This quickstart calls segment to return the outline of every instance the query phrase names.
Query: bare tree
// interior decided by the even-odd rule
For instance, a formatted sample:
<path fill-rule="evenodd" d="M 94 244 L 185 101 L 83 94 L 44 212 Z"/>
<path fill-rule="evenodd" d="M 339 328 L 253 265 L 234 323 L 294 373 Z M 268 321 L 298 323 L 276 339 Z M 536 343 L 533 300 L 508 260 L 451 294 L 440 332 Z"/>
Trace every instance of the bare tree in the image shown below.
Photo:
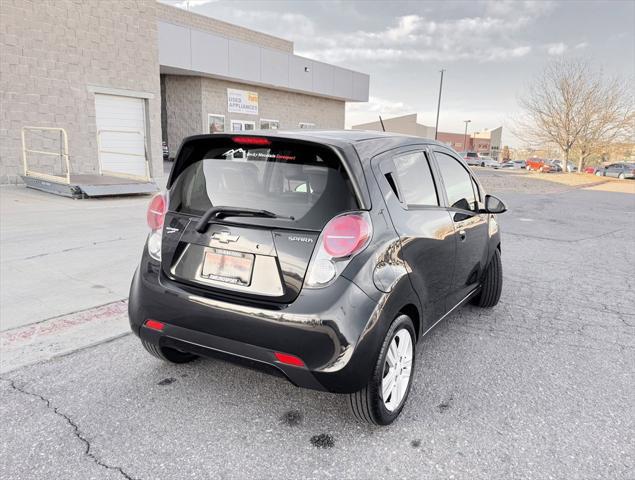
<path fill-rule="evenodd" d="M 563 155 L 563 172 L 569 171 L 566 167 L 574 150 L 584 151 L 585 159 L 598 144 L 609 142 L 620 135 L 632 125 L 633 116 L 632 101 L 624 84 L 616 80 L 606 82 L 601 74 L 592 70 L 587 63 L 577 60 L 561 60 L 549 64 L 541 75 L 534 81 L 526 95 L 520 98 L 519 102 L 524 112 L 524 117 L 520 120 L 514 133 L 519 137 L 534 145 L 556 145 Z"/>
<path fill-rule="evenodd" d="M 591 119 L 581 134 L 575 149 L 578 156 L 578 170 L 582 171 L 588 158 L 594 154 L 599 154 L 616 142 L 628 141 L 632 137 L 635 124 L 635 116 L 632 98 L 628 84 L 618 79 L 614 79 L 609 82 L 601 85 L 600 97 L 596 105 Z"/>

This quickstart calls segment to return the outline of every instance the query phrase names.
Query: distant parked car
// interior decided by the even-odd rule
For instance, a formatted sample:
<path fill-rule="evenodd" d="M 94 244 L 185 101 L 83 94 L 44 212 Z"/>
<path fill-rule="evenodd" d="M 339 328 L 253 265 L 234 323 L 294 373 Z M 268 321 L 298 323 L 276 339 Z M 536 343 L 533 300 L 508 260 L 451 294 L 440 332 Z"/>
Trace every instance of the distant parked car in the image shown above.
<path fill-rule="evenodd" d="M 602 170 L 605 168 L 603 167 L 593 166 L 589 166 L 585 168 L 584 168 L 583 172 L 589 174 L 593 174 L 595 175 L 600 169 Z"/>
<path fill-rule="evenodd" d="M 635 179 L 635 163 L 619 162 L 606 166 L 603 172 L 603 176 L 612 177 L 622 179 Z"/>
<path fill-rule="evenodd" d="M 577 168 L 574 163 L 569 161 L 567 164 L 567 169 L 568 173 L 577 172 Z M 558 165 L 558 166 L 561 169 L 558 171 L 562 171 L 562 161 L 560 160 L 552 160 L 550 163 Z"/>
<path fill-rule="evenodd" d="M 547 173 L 551 171 L 557 167 L 552 167 L 548 160 L 543 159 L 534 157 L 527 160 L 526 163 L 526 169 L 529 171 L 535 171 L 543 173 Z"/>
<path fill-rule="evenodd" d="M 460 153 L 468 165 L 473 166 L 484 166 L 484 162 L 481 162 L 481 160 L 477 152 L 469 151 L 467 152 L 462 152 Z"/>
<path fill-rule="evenodd" d="M 546 164 L 550 167 L 550 172 L 562 172 L 563 170 L 562 165 L 559 161 L 555 160 L 548 160 Z"/>
<path fill-rule="evenodd" d="M 494 168 L 498 168 L 500 167 L 500 163 L 492 158 L 488 156 L 481 156 L 480 159 L 481 163 L 479 164 L 482 166 Z"/>
<path fill-rule="evenodd" d="M 513 161 L 505 162 L 500 165 L 500 168 L 505 169 L 522 169 L 526 168 L 526 164 L 524 160 L 515 160 Z"/>

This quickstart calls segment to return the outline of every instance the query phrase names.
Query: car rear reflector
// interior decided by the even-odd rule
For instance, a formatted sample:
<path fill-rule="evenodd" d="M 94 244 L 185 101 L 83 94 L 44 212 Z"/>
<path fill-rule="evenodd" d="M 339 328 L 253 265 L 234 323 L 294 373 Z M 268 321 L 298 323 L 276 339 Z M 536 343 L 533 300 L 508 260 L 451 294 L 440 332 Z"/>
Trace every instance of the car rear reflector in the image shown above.
<path fill-rule="evenodd" d="M 304 362 L 299 358 L 293 355 L 288 354 L 279 352 L 274 352 L 276 359 L 281 363 L 294 366 L 301 367 L 305 366 Z"/>
<path fill-rule="evenodd" d="M 150 319 L 145 322 L 145 326 L 151 329 L 158 331 L 163 331 L 165 324 L 162 322 Z"/>
<path fill-rule="evenodd" d="M 232 138 L 235 143 L 253 145 L 270 145 L 271 143 L 267 138 L 259 137 L 247 137 L 240 136 Z"/>
<path fill-rule="evenodd" d="M 359 249 L 365 245 L 370 235 L 371 229 L 365 218 L 357 214 L 350 214 L 337 217 L 330 221 L 324 229 L 323 240 L 324 249 L 331 256 L 337 258 L 345 257 L 356 253 Z"/>
<path fill-rule="evenodd" d="M 167 204 L 166 199 L 163 194 L 158 194 L 153 197 L 148 207 L 147 216 L 147 223 L 151 230 L 160 230 L 163 226 L 165 215 L 167 208 Z"/>

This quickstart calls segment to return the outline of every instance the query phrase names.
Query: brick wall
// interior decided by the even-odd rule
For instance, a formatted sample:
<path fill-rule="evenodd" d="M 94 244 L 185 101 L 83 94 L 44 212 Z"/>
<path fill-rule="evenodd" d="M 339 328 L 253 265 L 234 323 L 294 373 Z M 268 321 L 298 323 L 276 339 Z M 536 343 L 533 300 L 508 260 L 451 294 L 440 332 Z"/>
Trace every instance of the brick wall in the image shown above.
<path fill-rule="evenodd" d="M 319 129 L 343 129 L 345 121 L 345 103 L 342 101 L 227 81 L 202 77 L 189 77 L 177 75 L 164 75 L 163 79 L 166 93 L 166 106 L 168 113 L 168 131 L 170 154 L 174 155 L 183 137 L 194 134 L 208 133 L 208 114 L 225 115 L 225 131 L 231 131 L 231 120 L 254 121 L 259 130 L 259 119 L 279 120 L 281 129 L 298 129 L 300 121 L 314 123 Z M 227 88 L 255 91 L 259 96 L 259 115 L 236 114 L 227 112 Z"/>
<path fill-rule="evenodd" d="M 206 31 L 233 39 L 257 44 L 289 53 L 293 53 L 293 42 L 225 22 L 164 4 L 158 3 L 156 7 L 158 19 L 174 24 Z"/>
<path fill-rule="evenodd" d="M 150 149 L 152 157 L 152 171 L 155 177 L 162 177 L 160 115 L 160 95 L 157 41 L 156 2 L 152 0 L 106 0 L 94 1 L 72 0 L 38 1 L 22 0 L 0 0 L 0 183 L 16 182 L 22 170 L 20 130 L 24 125 L 59 127 L 67 129 L 72 170 L 78 173 L 94 173 L 98 169 L 94 95 L 88 89 L 88 85 L 146 92 L 153 95 L 147 102 L 150 125 Z"/>

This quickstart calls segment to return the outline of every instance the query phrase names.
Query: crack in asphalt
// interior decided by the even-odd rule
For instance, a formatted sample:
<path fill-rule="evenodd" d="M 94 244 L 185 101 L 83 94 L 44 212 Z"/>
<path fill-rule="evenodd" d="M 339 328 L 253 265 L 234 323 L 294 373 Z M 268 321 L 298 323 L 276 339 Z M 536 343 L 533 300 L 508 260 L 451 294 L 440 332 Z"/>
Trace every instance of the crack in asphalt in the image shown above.
<path fill-rule="evenodd" d="M 99 241 L 94 241 L 89 244 L 85 244 L 60 250 L 55 251 L 47 252 L 25 257 L 20 259 L 14 259 L 19 261 L 35 259 L 57 254 L 70 252 L 87 248 L 90 248 L 94 246 L 122 241 L 131 239 L 133 237 L 117 237 L 117 238 Z"/>
<path fill-rule="evenodd" d="M 91 459 L 96 464 L 106 469 L 118 472 L 127 480 L 139 480 L 136 478 L 129 474 L 120 467 L 108 465 L 101 460 L 91 451 L 92 445 L 90 441 L 86 437 L 77 424 L 66 414 L 60 411 L 57 407 L 53 406 L 50 400 L 39 394 L 28 391 L 16 385 L 14 380 L 3 378 L 0 377 L 0 380 L 7 382 L 12 389 L 25 395 L 37 398 L 44 402 L 47 408 L 51 410 L 56 415 L 64 419 L 72 427 L 74 435 L 85 445 L 84 455 Z"/>

